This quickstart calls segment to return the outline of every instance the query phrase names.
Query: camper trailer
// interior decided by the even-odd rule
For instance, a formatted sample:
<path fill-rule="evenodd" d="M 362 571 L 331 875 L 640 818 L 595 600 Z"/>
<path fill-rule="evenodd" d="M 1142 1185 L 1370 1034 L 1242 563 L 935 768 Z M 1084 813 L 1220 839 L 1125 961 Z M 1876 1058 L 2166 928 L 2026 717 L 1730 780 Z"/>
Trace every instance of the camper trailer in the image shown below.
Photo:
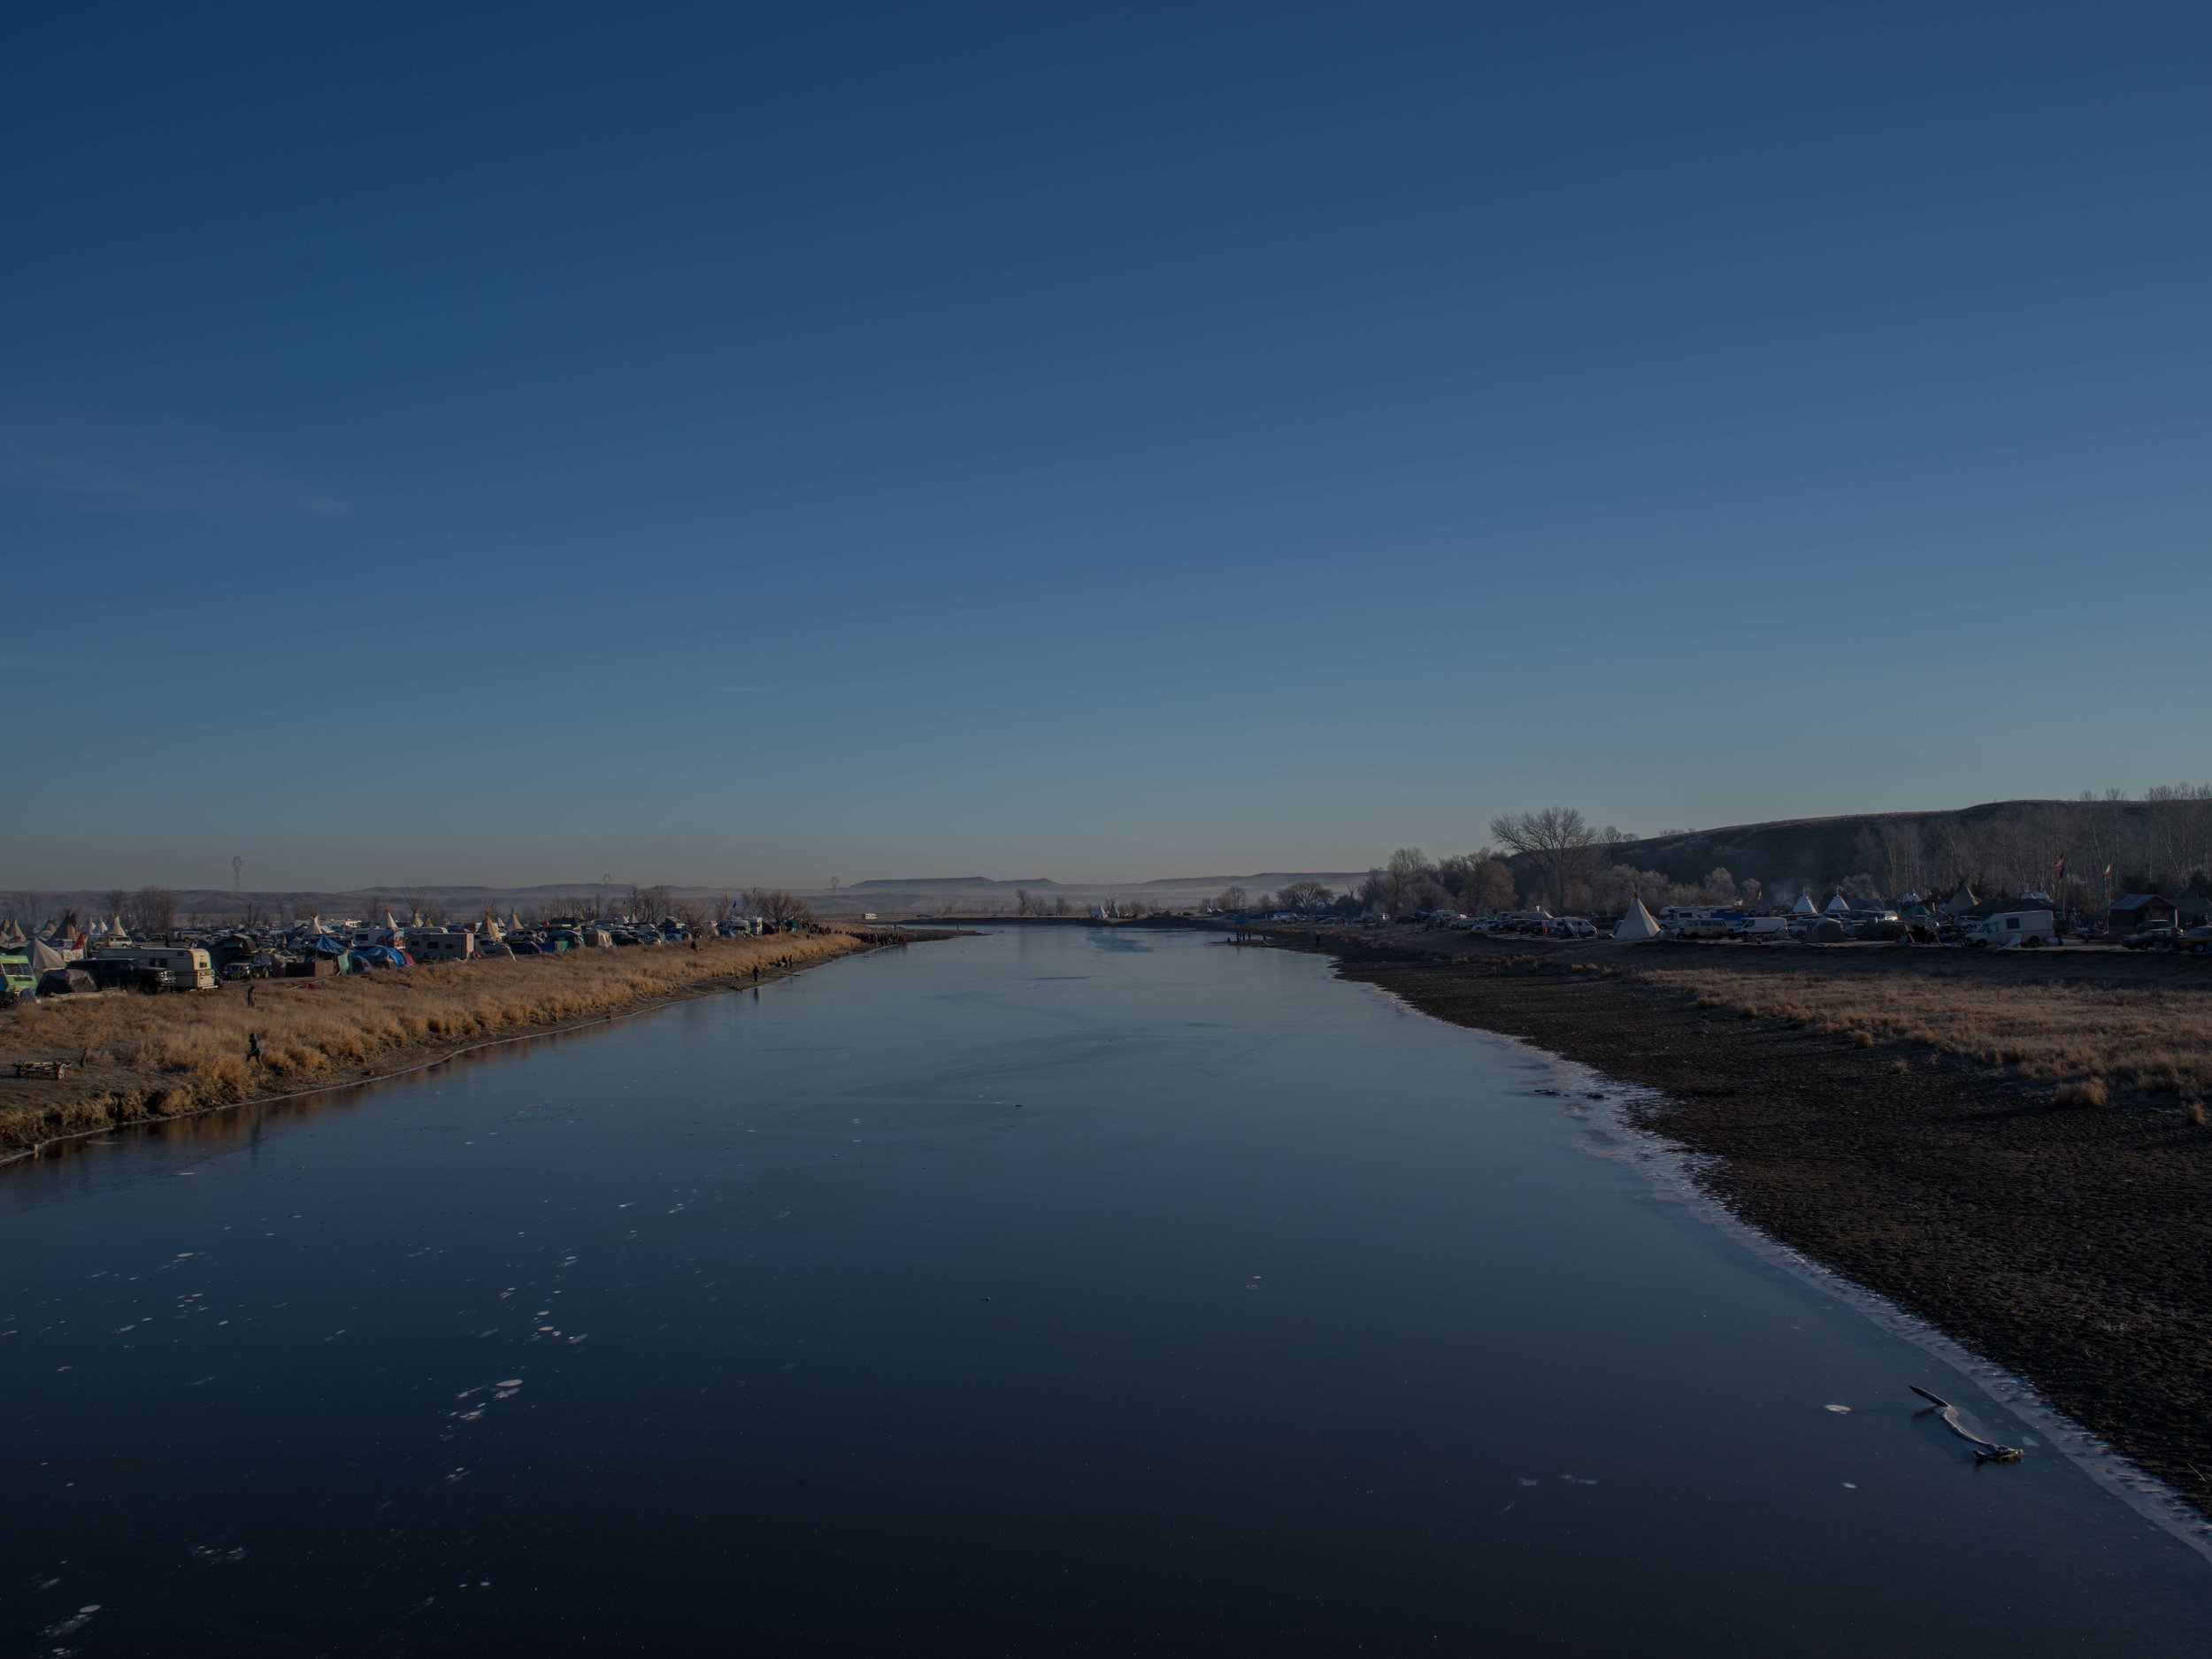
<path fill-rule="evenodd" d="M 2059 941 L 2053 911 L 2043 908 L 1998 912 L 1986 917 L 1965 935 L 1962 942 L 1970 947 L 1985 948 L 2017 945 L 2025 948 L 2058 944 Z"/>
<path fill-rule="evenodd" d="M 472 959 L 476 956 L 477 939 L 472 933 L 456 928 L 450 929 L 410 931 L 405 948 L 418 963 L 426 963 Z"/>
<path fill-rule="evenodd" d="M 98 964 L 109 964 L 137 976 L 141 982 L 171 989 L 213 990 L 219 983 L 208 950 L 200 948 L 167 946 L 117 946 L 95 948 L 87 959 L 99 978 Z"/>

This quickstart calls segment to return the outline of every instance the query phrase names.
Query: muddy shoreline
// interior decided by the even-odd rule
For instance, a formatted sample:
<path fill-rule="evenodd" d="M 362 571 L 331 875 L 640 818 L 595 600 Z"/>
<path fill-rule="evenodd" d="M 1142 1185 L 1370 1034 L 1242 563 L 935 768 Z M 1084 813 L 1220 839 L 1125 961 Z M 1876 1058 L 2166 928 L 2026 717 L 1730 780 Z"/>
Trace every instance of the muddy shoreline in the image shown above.
<path fill-rule="evenodd" d="M 1638 1114 L 1641 1125 L 1712 1160 L 1701 1177 L 1711 1194 L 1747 1223 L 1887 1298 L 2029 1381 L 2055 1406 L 2212 1515 L 2212 1133 L 2189 1125 L 2173 1102 L 2129 1100 L 2104 1108 L 2060 1106 L 2048 1086 L 1906 1041 L 1863 1041 L 1697 1005 L 1694 997 L 1639 981 L 1632 959 L 1605 949 L 1526 952 L 1488 943 L 1398 944 L 1355 934 L 1271 929 L 1270 944 L 1335 956 L 1340 977 L 1383 987 L 1437 1018 L 1518 1038 L 1663 1097 Z"/>

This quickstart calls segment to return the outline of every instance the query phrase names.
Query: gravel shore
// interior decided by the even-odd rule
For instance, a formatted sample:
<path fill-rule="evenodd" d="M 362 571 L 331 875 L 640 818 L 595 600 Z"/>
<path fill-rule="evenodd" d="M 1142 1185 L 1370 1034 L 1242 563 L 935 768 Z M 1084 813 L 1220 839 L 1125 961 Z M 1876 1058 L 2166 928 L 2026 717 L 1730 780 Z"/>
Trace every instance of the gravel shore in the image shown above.
<path fill-rule="evenodd" d="M 1666 1097 L 1645 1114 L 1645 1125 L 1716 1160 L 1706 1178 L 1713 1193 L 1748 1223 L 1891 1299 L 2033 1383 L 2052 1402 L 2212 1514 L 2212 1135 L 2174 1095 L 2119 1090 L 2107 1107 L 2063 1104 L 2050 1082 L 1914 1042 L 1740 1015 L 1640 976 L 1720 959 L 1698 947 L 1514 946 L 1443 935 L 1388 936 L 1280 930 L 1270 942 L 1337 955 L 1340 977 L 1384 987 L 1434 1018 L 1517 1037 Z M 1955 976 L 1978 988 L 2085 975 L 2115 997 L 2212 995 L 2212 975 L 2197 964 L 2062 952 L 1995 959 L 1897 950 L 1822 959 L 1821 972 L 1860 975 Z M 1821 952 L 1729 950 L 1730 971 L 1802 972 Z"/>

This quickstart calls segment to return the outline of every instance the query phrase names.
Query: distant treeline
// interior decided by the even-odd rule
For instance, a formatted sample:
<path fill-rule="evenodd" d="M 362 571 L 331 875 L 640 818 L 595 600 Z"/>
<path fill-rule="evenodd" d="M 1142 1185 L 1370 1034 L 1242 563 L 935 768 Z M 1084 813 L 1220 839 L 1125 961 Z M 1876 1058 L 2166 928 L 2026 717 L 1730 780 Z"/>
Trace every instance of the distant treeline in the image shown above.
<path fill-rule="evenodd" d="M 1786 902 L 1801 892 L 1859 900 L 1947 895 L 1969 886 L 1984 897 L 2042 891 L 2069 908 L 2091 908 L 2131 891 L 2212 896 L 2212 784 L 2154 787 L 2138 798 L 2116 791 L 2071 801 L 2015 801 L 1950 810 L 1788 821 L 1641 838 L 1590 823 L 1578 809 L 1557 807 L 1498 816 L 1489 826 L 1492 843 L 1471 852 L 1433 860 L 1417 848 L 1401 849 L 1344 893 L 1304 882 L 1266 895 L 1231 887 L 1214 900 L 1220 910 L 1391 916 L 1447 909 L 1464 912 L 1542 905 L 1559 912 L 1618 913 L 1638 896 L 1647 905 Z"/>

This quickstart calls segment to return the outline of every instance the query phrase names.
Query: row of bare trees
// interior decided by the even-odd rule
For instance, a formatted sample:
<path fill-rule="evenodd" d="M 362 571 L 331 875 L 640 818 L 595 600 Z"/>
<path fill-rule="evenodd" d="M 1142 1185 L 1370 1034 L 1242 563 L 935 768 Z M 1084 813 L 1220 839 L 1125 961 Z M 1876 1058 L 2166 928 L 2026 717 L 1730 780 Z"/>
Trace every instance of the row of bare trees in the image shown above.
<path fill-rule="evenodd" d="M 2067 802 L 2010 803 L 1978 818 L 1882 818 L 1860 833 L 1857 849 L 1863 870 L 1890 894 L 1947 892 L 1968 884 L 1985 893 L 2039 889 L 2075 905 L 2096 903 L 2107 894 L 2151 890 L 2174 896 L 2191 889 L 2212 897 L 2212 784 L 2155 786 L 2138 800 L 2114 790 Z"/>
<path fill-rule="evenodd" d="M 2212 784 L 2155 786 L 2136 799 L 2116 789 L 2068 802 L 2020 802 L 1982 812 L 1891 816 L 1872 820 L 1856 836 L 1851 868 L 1735 873 L 1718 867 L 1692 880 L 1636 865 L 1632 836 L 1563 806 L 1498 815 L 1488 826 L 1498 848 L 1432 862 L 1417 849 L 1401 849 L 1337 904 L 1340 909 L 1371 910 L 1391 916 L 1448 908 L 1466 912 L 1540 902 L 1556 911 L 1618 912 L 1639 896 L 1648 905 L 1778 902 L 1797 890 L 1839 891 L 1853 901 L 1947 894 L 1970 885 L 1984 895 L 2041 890 L 2072 908 L 2090 907 L 2128 891 L 2212 894 Z"/>

